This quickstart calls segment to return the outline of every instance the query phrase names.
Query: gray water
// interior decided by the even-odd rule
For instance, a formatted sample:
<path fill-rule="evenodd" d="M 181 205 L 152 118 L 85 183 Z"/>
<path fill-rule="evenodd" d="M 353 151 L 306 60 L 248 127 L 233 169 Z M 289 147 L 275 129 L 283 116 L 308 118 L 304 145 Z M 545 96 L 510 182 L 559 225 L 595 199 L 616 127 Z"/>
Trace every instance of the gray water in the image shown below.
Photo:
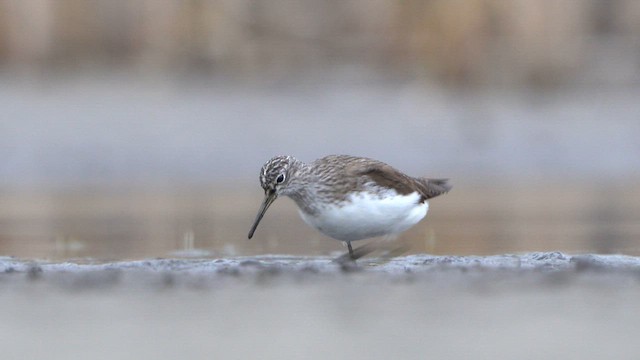
<path fill-rule="evenodd" d="M 480 91 L 433 88 L 417 82 L 360 80 L 352 78 L 254 84 L 178 79 L 146 79 L 111 73 L 89 78 L 43 78 L 29 82 L 10 77 L 0 83 L 0 104 L 4 110 L 0 123 L 0 225 L 0 247 L 5 255 L 63 259 L 68 257 L 114 259 L 187 254 L 210 256 L 276 254 L 325 255 L 343 248 L 303 226 L 290 202 L 283 198 L 272 208 L 259 229 L 256 241 L 246 242 L 245 234 L 262 196 L 256 176 L 263 162 L 277 154 L 293 154 L 306 161 L 332 153 L 356 154 L 381 159 L 410 174 L 450 178 L 455 190 L 434 200 L 427 220 L 403 236 L 415 253 L 452 254 L 499 254 L 505 252 L 552 251 L 640 254 L 638 244 L 640 217 L 638 181 L 640 177 L 640 88 L 602 88 L 537 91 L 492 89 Z"/>
<path fill-rule="evenodd" d="M 638 178 L 640 169 L 640 88 L 572 89 L 548 92 L 484 90 L 480 91 L 443 90 L 411 82 L 339 81 L 311 81 L 291 83 L 241 85 L 225 82 L 192 82 L 147 80 L 114 74 L 100 78 L 71 80 L 65 79 L 28 82 L 6 79 L 0 83 L 0 103 L 3 113 L 0 123 L 0 176 L 5 187 L 77 184 L 158 184 L 254 182 L 261 164 L 276 154 L 291 154 L 307 161 L 332 153 L 353 154 L 381 159 L 409 173 L 469 180 L 478 179 L 528 180 L 577 178 L 616 182 L 621 179 Z"/>

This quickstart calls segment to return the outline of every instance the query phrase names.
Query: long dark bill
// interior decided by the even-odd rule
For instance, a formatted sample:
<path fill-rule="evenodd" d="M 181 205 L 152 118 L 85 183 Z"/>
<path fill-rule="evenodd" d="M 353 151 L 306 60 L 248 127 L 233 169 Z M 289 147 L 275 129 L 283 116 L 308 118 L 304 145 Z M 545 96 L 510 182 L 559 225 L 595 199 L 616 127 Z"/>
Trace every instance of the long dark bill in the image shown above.
<path fill-rule="evenodd" d="M 273 203 L 277 197 L 275 191 L 269 191 L 265 193 L 265 197 L 260 208 L 252 226 L 248 235 L 248 238 L 251 239 L 259 223 L 269 207 Z"/>

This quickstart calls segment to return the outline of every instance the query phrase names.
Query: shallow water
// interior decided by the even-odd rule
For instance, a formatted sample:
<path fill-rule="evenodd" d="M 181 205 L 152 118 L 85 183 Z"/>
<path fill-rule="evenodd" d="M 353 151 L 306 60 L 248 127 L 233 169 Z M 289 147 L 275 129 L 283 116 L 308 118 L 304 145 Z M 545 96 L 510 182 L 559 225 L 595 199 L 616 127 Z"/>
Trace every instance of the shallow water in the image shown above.
<path fill-rule="evenodd" d="M 269 210 L 252 240 L 247 240 L 247 233 L 262 198 L 260 191 L 248 185 L 246 189 L 211 188 L 106 190 L 101 188 L 51 192 L 5 192 L 0 203 L 0 254 L 25 258 L 60 260 L 73 259 L 115 260 L 161 257 L 218 257 L 275 254 L 318 256 L 337 256 L 347 251 L 341 244 L 308 227 L 299 217 L 295 206 L 288 198 L 279 199 Z M 618 188 L 609 186 L 541 184 L 474 187 L 459 183 L 451 193 L 432 200 L 427 218 L 392 242 L 406 248 L 406 254 L 483 255 L 540 251 L 560 251 L 572 253 L 616 253 L 640 256 L 640 186 L 629 184 Z M 364 240 L 353 244 L 357 246 L 372 242 Z"/>
<path fill-rule="evenodd" d="M 400 237 L 409 244 L 409 254 L 424 253 L 459 255 L 561 250 L 572 253 L 617 253 L 640 255 L 640 146 L 638 88 L 602 88 L 546 92 L 452 91 L 410 81 L 381 81 L 327 80 L 248 87 L 219 82 L 141 80 L 120 74 L 107 74 L 103 77 L 32 81 L 0 80 L 0 103 L 7 112 L 0 125 L 0 143 L 4 149 L 0 163 L 0 255 L 64 260 L 69 258 L 106 260 L 185 256 L 209 257 L 272 254 L 315 255 L 341 254 L 345 248 L 304 225 L 290 200 L 280 199 L 268 212 L 252 241 L 245 239 L 262 197 L 257 181 L 258 168 L 272 155 L 287 153 L 306 161 L 332 153 L 348 153 L 381 159 L 410 174 L 452 178 L 453 192 L 432 201 L 428 218 Z"/>

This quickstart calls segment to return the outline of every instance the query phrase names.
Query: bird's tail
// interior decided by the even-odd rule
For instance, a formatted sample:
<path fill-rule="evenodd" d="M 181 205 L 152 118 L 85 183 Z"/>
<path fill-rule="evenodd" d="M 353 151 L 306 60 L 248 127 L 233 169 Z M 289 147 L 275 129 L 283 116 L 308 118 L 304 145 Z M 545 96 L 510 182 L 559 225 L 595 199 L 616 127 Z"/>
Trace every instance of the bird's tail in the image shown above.
<path fill-rule="evenodd" d="M 425 199 L 429 199 L 446 193 L 450 191 L 452 187 L 448 182 L 448 179 L 437 179 L 417 178 L 418 182 L 423 186 L 421 190 L 423 195 Z"/>

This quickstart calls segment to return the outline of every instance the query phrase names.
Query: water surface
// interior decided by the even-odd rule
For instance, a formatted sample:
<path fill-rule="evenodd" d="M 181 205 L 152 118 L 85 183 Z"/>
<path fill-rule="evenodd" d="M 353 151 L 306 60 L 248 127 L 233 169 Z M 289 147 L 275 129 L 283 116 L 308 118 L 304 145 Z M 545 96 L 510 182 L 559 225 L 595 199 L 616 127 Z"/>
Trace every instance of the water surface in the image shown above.
<path fill-rule="evenodd" d="M 139 188 L 124 190 L 97 188 L 43 191 L 4 192 L 0 204 L 0 255 L 58 260 L 75 259 L 111 260 L 162 257 L 220 257 L 274 254 L 320 256 L 337 256 L 347 251 L 339 242 L 326 237 L 306 225 L 299 217 L 295 204 L 287 198 L 279 199 L 269 210 L 252 240 L 247 240 L 247 233 L 262 199 L 261 189 L 256 184 L 245 187 Z M 617 187 L 588 184 L 577 185 L 563 184 L 494 185 L 476 186 L 456 182 L 452 192 L 432 200 L 427 218 L 395 240 L 405 245 L 409 254 L 427 253 L 438 255 L 483 255 L 545 251 L 559 251 L 571 253 L 612 253 L 640 255 L 640 187 L 630 184 Z M 353 243 L 357 246 L 368 241 Z"/>

